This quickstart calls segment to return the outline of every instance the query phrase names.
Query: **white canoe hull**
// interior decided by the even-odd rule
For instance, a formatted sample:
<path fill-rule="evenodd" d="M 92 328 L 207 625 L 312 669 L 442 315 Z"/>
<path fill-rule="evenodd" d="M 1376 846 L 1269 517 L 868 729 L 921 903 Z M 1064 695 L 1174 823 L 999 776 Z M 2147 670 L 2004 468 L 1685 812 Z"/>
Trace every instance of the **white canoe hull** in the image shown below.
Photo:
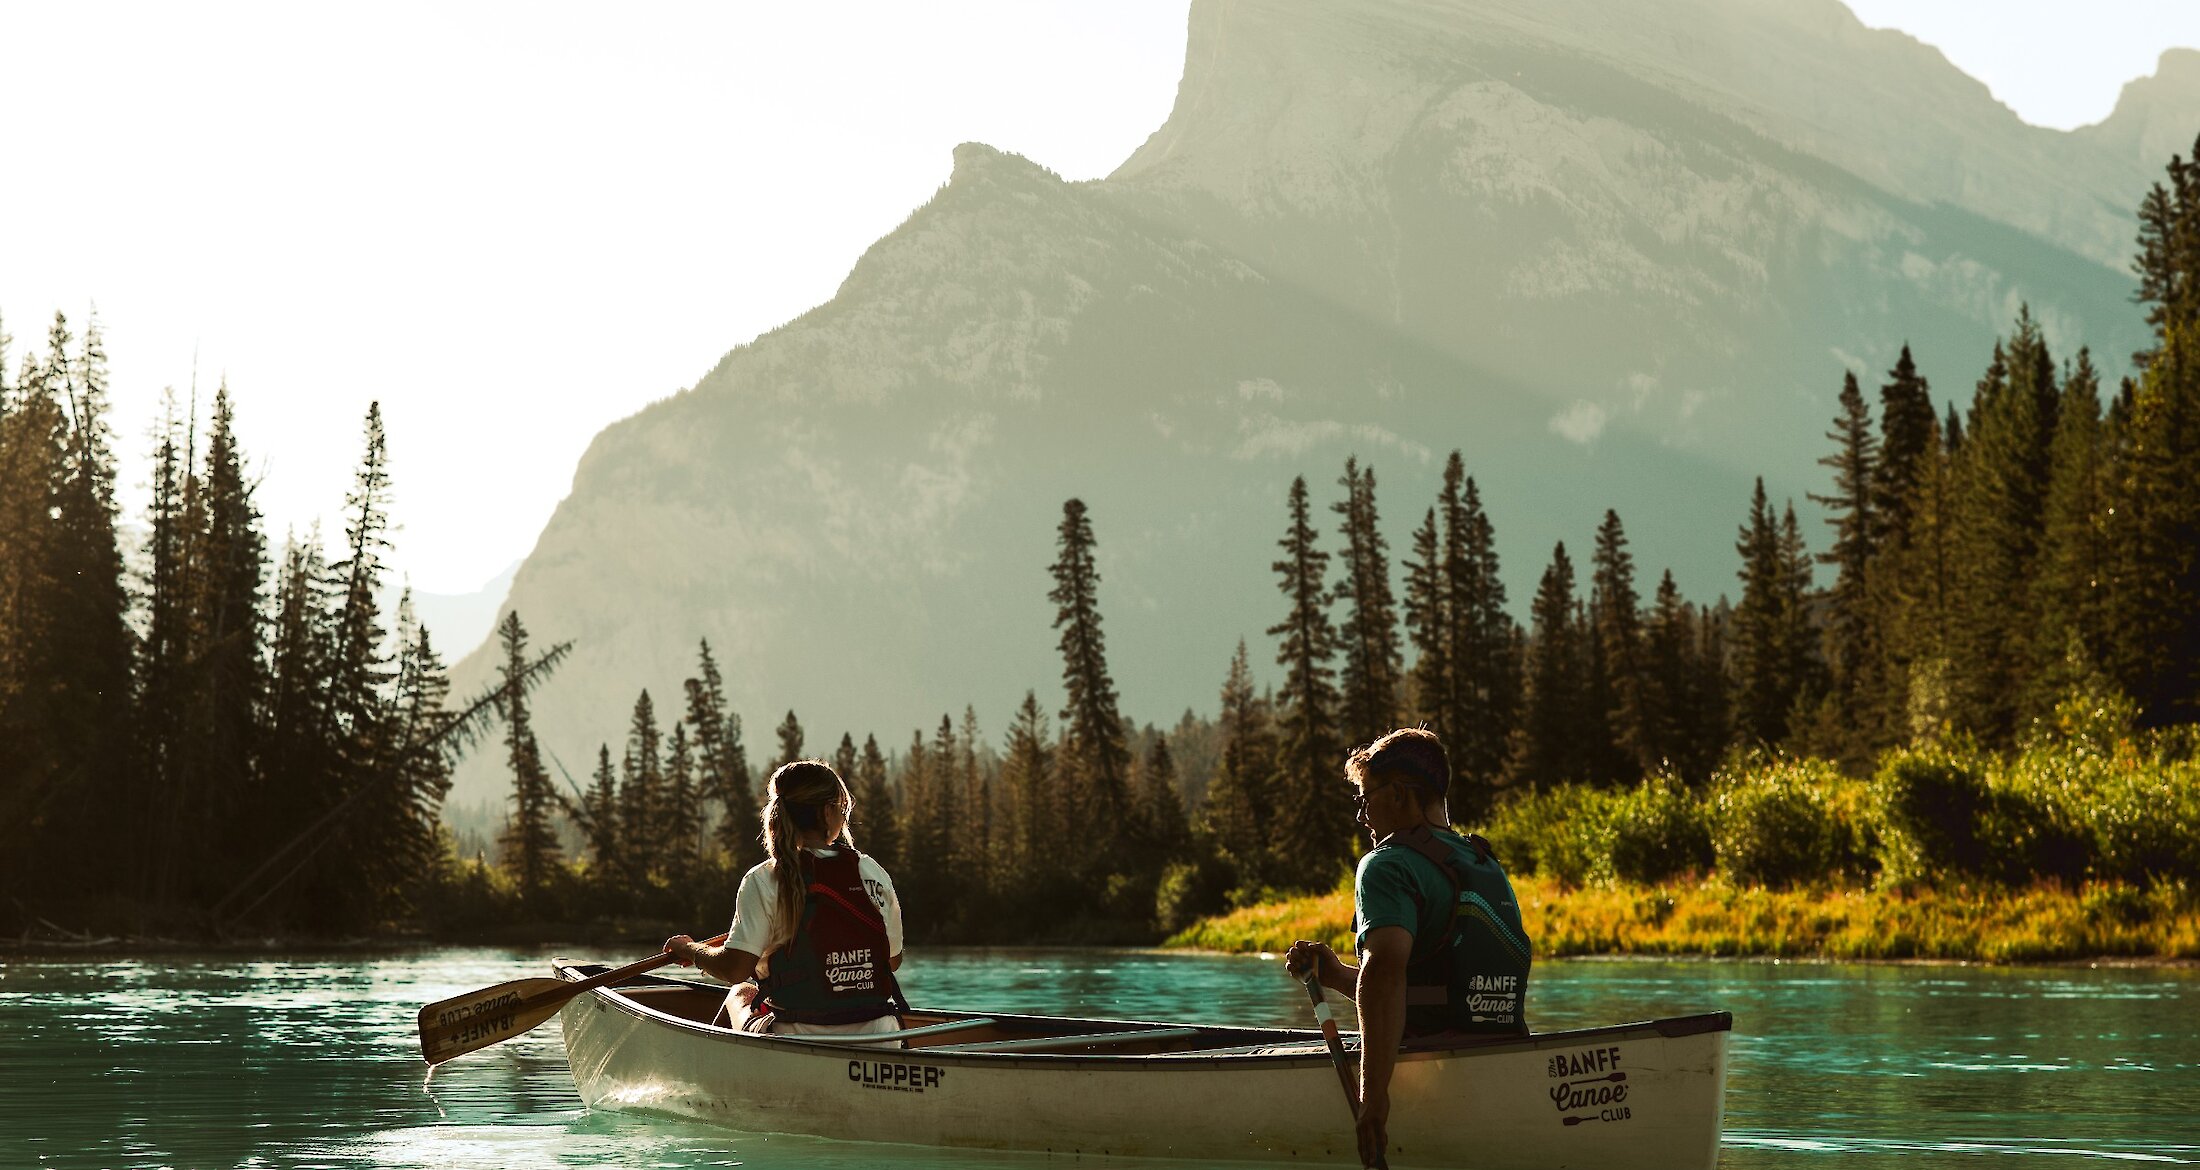
<path fill-rule="evenodd" d="M 561 1013 L 566 1047 L 579 1093 L 591 1108 L 644 1111 L 725 1124 L 739 1129 L 934 1146 L 1082 1154 L 1357 1164 L 1351 1122 L 1336 1074 L 1314 1034 L 1276 1032 L 1285 1040 L 1256 1054 L 1107 1056 L 871 1049 L 731 1032 L 647 1006 L 646 999 L 604 987 L 577 998 Z M 1393 1079 L 1390 1156 L 1394 1164 L 1518 1170 L 1697 1168 L 1714 1166 L 1719 1146 L 1730 1017 L 1721 1013 L 1402 1056 Z"/>

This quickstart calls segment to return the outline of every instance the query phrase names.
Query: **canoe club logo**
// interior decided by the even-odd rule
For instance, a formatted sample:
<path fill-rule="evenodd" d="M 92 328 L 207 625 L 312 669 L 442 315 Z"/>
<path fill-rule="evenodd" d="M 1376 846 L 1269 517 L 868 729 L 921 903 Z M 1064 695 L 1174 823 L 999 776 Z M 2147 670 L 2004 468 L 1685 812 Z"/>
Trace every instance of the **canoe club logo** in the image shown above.
<path fill-rule="evenodd" d="M 453 1034 L 442 1039 L 441 1047 L 457 1047 L 487 1037 L 509 1033 L 514 1026 L 517 1008 L 522 998 L 518 992 L 508 992 L 492 999 L 465 1004 L 438 1012 L 437 1026 L 443 1028 L 465 1025 Z"/>
<path fill-rule="evenodd" d="M 868 1089 L 923 1093 L 928 1089 L 939 1089 L 946 1070 L 938 1066 L 910 1064 L 884 1061 L 850 1060 L 848 1064 L 848 1079 Z"/>
<path fill-rule="evenodd" d="M 1632 1113 L 1626 1103 L 1628 1092 L 1627 1075 L 1621 1068 L 1621 1048 L 1613 1046 L 1552 1055 L 1547 1066 L 1547 1076 L 1558 1083 L 1549 1087 L 1548 1094 L 1566 1127 L 1591 1122 L 1613 1122 L 1629 1120 Z"/>

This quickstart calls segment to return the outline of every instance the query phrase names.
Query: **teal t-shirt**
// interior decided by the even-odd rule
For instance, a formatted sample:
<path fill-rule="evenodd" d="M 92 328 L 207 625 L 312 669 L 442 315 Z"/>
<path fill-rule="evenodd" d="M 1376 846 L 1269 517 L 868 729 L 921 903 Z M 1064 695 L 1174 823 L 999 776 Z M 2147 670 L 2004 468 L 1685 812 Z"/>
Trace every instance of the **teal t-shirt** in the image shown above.
<path fill-rule="evenodd" d="M 1451 853 L 1452 865 L 1466 887 L 1457 891 L 1436 864 L 1405 844 L 1386 844 L 1362 856 L 1355 881 L 1355 927 L 1357 948 L 1364 950 L 1368 932 L 1384 926 L 1401 926 L 1414 936 L 1409 980 L 1421 985 L 1445 984 L 1451 993 L 1446 1004 L 1408 1002 L 1408 1032 L 1524 1030 L 1526 987 L 1531 958 L 1520 910 L 1508 878 L 1494 857 L 1485 858 L 1458 834 L 1432 828 L 1432 836 Z M 1459 942 L 1448 956 L 1443 953 L 1447 923 Z M 1459 899 L 1456 919 L 1449 910 L 1452 898 Z"/>

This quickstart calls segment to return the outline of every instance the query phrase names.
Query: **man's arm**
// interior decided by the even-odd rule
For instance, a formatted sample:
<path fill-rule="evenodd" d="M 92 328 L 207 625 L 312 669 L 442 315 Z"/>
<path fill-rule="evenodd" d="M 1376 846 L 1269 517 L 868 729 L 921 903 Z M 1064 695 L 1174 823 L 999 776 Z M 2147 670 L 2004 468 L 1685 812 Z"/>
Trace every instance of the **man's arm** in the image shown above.
<path fill-rule="evenodd" d="M 1357 968 L 1342 961 L 1327 944 L 1309 940 L 1297 940 L 1285 956 L 1286 972 L 1296 978 L 1303 978 L 1307 964 L 1315 964 L 1319 980 L 1323 986 L 1348 997 L 1355 996 L 1356 990 Z"/>
<path fill-rule="evenodd" d="M 1370 930 L 1364 940 L 1357 976 L 1357 1002 L 1362 1036 L 1361 1079 L 1361 1106 L 1358 1127 L 1363 1164 L 1369 1164 L 1387 1145 L 1388 1088 L 1404 1031 L 1406 971 L 1414 936 L 1404 927 L 1386 926 Z"/>

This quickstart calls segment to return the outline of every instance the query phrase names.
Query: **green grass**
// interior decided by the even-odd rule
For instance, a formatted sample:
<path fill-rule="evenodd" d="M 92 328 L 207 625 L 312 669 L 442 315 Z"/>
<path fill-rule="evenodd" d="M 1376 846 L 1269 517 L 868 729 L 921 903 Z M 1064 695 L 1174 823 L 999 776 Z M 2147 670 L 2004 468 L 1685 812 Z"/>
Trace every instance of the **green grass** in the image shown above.
<path fill-rule="evenodd" d="M 1836 885 L 1779 890 L 1731 885 L 1717 879 L 1649 885 L 1615 882 L 1577 887 L 1530 874 L 1514 882 L 1538 957 L 1589 955 L 1710 956 L 1882 960 L 1892 959 L 2033 962 L 2103 958 L 2200 959 L 2200 897 L 2177 883 L 2143 888 L 2115 882 L 2090 882 L 2072 891 L 2049 883 L 2028 888 L 1874 889 Z M 1200 921 L 1168 940 L 1170 946 L 1233 952 L 1280 952 L 1298 938 L 1321 940 L 1349 953 L 1350 891 L 1343 890 L 1264 903 Z"/>

